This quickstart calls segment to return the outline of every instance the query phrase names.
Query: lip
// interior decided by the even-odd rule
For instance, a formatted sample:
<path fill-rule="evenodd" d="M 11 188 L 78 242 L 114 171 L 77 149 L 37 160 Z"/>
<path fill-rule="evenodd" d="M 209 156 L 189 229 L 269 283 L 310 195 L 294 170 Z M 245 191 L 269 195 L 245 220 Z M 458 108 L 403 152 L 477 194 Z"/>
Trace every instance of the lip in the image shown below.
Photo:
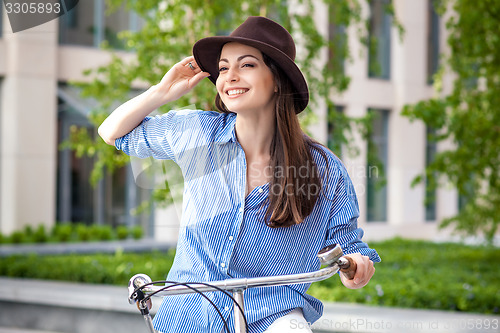
<path fill-rule="evenodd" d="M 227 89 L 226 88 L 225 92 L 224 92 L 227 97 L 231 98 L 235 98 L 240 96 L 244 94 L 250 90 L 248 88 L 238 87 L 232 87 Z M 243 91 L 242 93 L 238 93 L 230 95 L 229 92 L 232 91 Z"/>

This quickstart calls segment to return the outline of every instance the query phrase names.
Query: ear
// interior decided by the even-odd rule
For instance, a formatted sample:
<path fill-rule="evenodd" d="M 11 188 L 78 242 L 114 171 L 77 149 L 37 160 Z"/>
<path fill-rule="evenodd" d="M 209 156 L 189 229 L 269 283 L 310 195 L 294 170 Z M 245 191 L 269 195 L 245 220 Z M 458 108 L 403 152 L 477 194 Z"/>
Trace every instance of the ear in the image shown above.
<path fill-rule="evenodd" d="M 278 88 L 276 85 L 274 88 L 274 92 L 277 93 L 278 92 Z"/>

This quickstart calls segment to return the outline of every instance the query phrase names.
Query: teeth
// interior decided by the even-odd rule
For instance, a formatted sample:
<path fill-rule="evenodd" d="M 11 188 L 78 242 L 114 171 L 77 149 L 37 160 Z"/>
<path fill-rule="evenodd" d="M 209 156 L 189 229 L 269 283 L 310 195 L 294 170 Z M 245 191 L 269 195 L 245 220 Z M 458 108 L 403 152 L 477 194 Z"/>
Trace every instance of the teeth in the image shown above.
<path fill-rule="evenodd" d="M 235 90 L 230 90 L 226 93 L 230 96 L 234 95 L 241 94 L 245 93 L 247 90 L 241 89 L 233 89 Z"/>

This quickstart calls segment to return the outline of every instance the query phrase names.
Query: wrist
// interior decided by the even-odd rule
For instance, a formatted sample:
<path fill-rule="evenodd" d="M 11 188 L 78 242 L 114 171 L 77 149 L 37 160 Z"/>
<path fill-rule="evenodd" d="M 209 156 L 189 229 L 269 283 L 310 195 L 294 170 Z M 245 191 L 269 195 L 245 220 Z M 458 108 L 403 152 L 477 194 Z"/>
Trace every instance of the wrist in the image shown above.
<path fill-rule="evenodd" d="M 166 94 L 161 91 L 158 84 L 152 86 L 148 89 L 146 93 L 148 98 L 151 102 L 153 109 L 156 109 L 162 106 L 167 103 L 171 102 L 172 101 L 165 97 Z"/>

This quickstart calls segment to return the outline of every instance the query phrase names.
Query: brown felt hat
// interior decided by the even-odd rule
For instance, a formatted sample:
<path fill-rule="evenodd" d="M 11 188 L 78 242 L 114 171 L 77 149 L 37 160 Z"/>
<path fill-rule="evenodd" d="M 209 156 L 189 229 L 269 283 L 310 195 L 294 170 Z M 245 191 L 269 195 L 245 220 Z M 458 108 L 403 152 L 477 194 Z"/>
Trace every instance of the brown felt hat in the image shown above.
<path fill-rule="evenodd" d="M 292 37 L 286 29 L 277 23 L 265 17 L 251 16 L 228 36 L 220 36 L 203 38 L 194 44 L 193 49 L 193 54 L 196 61 L 201 70 L 210 73 L 209 79 L 215 84 L 219 74 L 218 67 L 218 61 L 223 45 L 229 42 L 236 42 L 254 47 L 258 49 L 276 62 L 278 65 L 290 79 L 295 89 L 295 98 L 298 100 L 300 107 L 299 113 L 306 108 L 309 100 L 309 95 L 307 83 L 302 73 L 294 61 L 296 53 L 295 43 Z"/>

